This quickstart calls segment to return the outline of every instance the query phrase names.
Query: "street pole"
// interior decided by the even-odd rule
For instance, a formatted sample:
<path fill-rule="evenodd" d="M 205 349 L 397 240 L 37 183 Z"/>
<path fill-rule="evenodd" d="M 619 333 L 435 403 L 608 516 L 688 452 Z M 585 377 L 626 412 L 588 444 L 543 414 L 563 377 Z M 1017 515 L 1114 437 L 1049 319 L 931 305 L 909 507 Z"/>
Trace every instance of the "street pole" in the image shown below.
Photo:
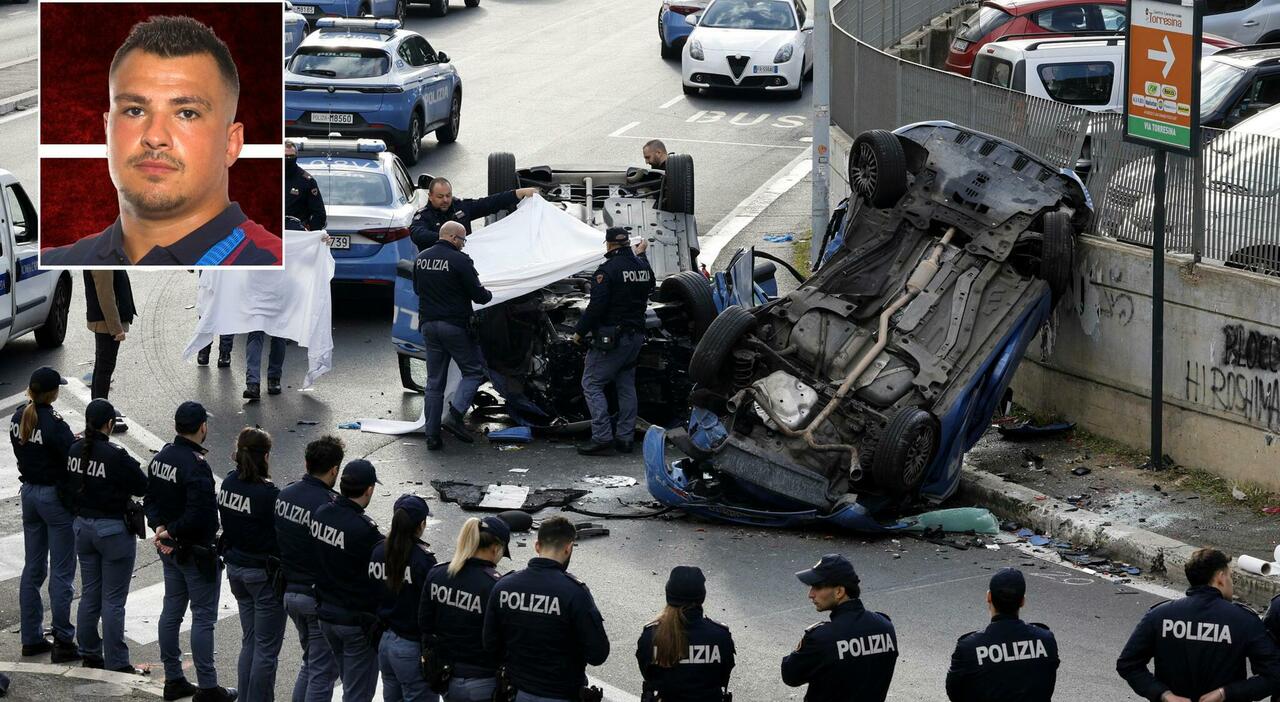
<path fill-rule="evenodd" d="M 821 254 L 817 249 L 821 246 L 827 222 L 829 206 L 830 138 L 831 17 L 829 0 L 815 0 L 814 6 L 813 69 L 812 94 L 814 115 L 812 145 L 812 162 L 811 241 L 810 262 L 816 262 Z"/>
<path fill-rule="evenodd" d="M 1154 167 L 1153 250 L 1151 361 L 1151 423 L 1150 430 L 1151 450 L 1150 467 L 1154 470 L 1163 469 L 1162 430 L 1163 363 L 1164 307 L 1166 163 L 1167 153 L 1164 149 L 1156 149 L 1154 155 Z"/>

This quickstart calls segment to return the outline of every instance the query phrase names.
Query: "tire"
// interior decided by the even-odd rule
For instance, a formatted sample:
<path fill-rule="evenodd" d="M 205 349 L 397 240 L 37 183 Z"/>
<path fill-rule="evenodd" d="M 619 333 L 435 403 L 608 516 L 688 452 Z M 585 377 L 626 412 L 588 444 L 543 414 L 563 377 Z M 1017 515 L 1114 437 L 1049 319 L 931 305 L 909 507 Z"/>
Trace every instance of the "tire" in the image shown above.
<path fill-rule="evenodd" d="M 422 117 L 416 110 L 411 117 L 409 132 L 399 154 L 406 166 L 411 166 L 417 163 L 421 155 L 422 125 Z"/>
<path fill-rule="evenodd" d="M 399 372 L 403 388 L 415 392 L 420 393 L 424 393 L 424 386 L 414 379 L 412 366 L 413 362 L 418 360 L 406 354 L 400 353 L 398 357 Z"/>
<path fill-rule="evenodd" d="M 666 39 L 664 30 L 661 24 L 659 24 L 660 52 L 661 57 L 665 60 L 675 59 L 680 57 L 681 49 L 673 44 L 669 45 Z"/>
<path fill-rule="evenodd" d="M 465 0 L 465 6 L 468 8 L 476 8 L 480 6 L 480 0 Z"/>
<path fill-rule="evenodd" d="M 457 140 L 460 129 L 461 103 L 462 101 L 461 91 L 455 91 L 452 96 L 449 121 L 445 125 L 438 128 L 435 133 L 438 142 L 443 144 L 448 143 L 452 143 Z"/>
<path fill-rule="evenodd" d="M 696 271 L 684 271 L 670 276 L 663 280 L 659 289 L 659 299 L 665 301 L 679 301 L 689 322 L 688 334 L 696 345 L 717 317 L 717 311 L 710 286 L 706 278 Z"/>
<path fill-rule="evenodd" d="M 899 497 L 912 495 L 924 481 L 925 473 L 938 449 L 939 441 L 938 423 L 929 412 L 917 407 L 904 407 L 893 415 L 877 443 L 871 467 L 872 479 L 878 486 L 894 496 Z"/>
<path fill-rule="evenodd" d="M 785 100 L 792 100 L 792 101 L 801 99 L 803 95 L 803 84 L 802 86 L 793 90 L 784 92 L 783 96 Z"/>
<path fill-rule="evenodd" d="M 1072 284 L 1075 242 L 1075 234 L 1070 215 L 1064 212 L 1054 212 L 1044 215 L 1044 228 L 1040 262 L 1040 277 L 1048 283 L 1055 302 L 1067 294 Z"/>
<path fill-rule="evenodd" d="M 519 184 L 514 155 L 508 152 L 491 152 L 488 157 L 488 194 L 493 195 L 519 188 Z"/>
<path fill-rule="evenodd" d="M 447 16 L 449 8 L 449 0 L 433 0 L 431 7 L 431 15 L 438 17 L 443 17 Z"/>
<path fill-rule="evenodd" d="M 39 348 L 44 349 L 56 348 L 63 344 L 67 332 L 71 297 L 71 281 L 69 277 L 63 277 L 56 286 L 50 310 L 43 325 L 35 331 L 34 336 Z"/>
<path fill-rule="evenodd" d="M 663 183 L 663 210 L 671 212 L 694 214 L 694 168 L 692 157 L 687 154 L 673 154 L 668 157 Z"/>
<path fill-rule="evenodd" d="M 892 208 L 906 192 L 907 184 L 906 156 L 903 148 L 896 135 L 886 130 L 870 130 L 859 134 L 850 151 L 848 165 L 848 172 L 852 190 L 877 209 Z"/>
<path fill-rule="evenodd" d="M 687 96 L 694 96 L 698 95 L 700 89 L 694 86 L 682 85 L 683 94 Z"/>
<path fill-rule="evenodd" d="M 730 306 L 717 316 L 695 348 L 690 361 L 689 376 L 696 385 L 715 390 L 722 389 L 729 377 L 731 355 L 740 340 L 756 326 L 756 318 L 741 306 Z"/>

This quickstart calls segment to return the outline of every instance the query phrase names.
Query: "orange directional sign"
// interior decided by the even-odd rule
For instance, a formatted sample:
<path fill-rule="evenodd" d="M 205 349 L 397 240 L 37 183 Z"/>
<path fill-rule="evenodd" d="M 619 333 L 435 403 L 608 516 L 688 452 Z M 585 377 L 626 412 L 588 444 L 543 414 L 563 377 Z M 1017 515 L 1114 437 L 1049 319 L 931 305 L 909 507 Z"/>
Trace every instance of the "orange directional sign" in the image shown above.
<path fill-rule="evenodd" d="M 1200 13 L 1194 0 L 1130 0 L 1126 60 L 1127 64 L 1125 106 L 1126 140 L 1168 150 L 1191 153 L 1194 136 L 1199 130 Z"/>

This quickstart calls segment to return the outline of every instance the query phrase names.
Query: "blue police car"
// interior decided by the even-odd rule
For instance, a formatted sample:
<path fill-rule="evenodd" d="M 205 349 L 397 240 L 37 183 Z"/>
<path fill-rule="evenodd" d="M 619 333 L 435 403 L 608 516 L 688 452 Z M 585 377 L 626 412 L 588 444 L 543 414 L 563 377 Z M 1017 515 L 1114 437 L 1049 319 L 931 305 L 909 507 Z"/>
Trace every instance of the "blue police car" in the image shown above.
<path fill-rule="evenodd" d="M 309 32 L 310 27 L 306 17 L 296 11 L 291 3 L 286 2 L 285 6 L 284 21 L 285 36 L 284 57 L 289 58 Z"/>
<path fill-rule="evenodd" d="M 286 65 L 286 134 L 290 136 L 327 136 L 336 132 L 345 137 L 379 138 L 395 149 L 407 166 L 417 163 L 421 152 L 421 139 L 432 130 L 441 144 L 456 141 L 460 127 L 462 88 L 460 76 L 445 53 L 436 51 L 420 34 L 401 28 L 400 21 L 388 19 L 345 19 L 325 18 L 316 22 L 316 30 L 303 41 Z"/>
<path fill-rule="evenodd" d="M 658 30 L 662 58 L 667 59 L 679 58 L 684 43 L 694 28 L 686 21 L 688 16 L 705 10 L 709 0 L 664 0 L 659 10 L 658 19 Z"/>
<path fill-rule="evenodd" d="M 312 24 L 325 17 L 364 17 L 369 16 L 391 18 L 405 22 L 409 0 L 306 0 L 294 4 L 293 10 L 302 15 Z"/>
<path fill-rule="evenodd" d="M 409 225 L 416 211 L 426 205 L 426 191 L 415 186 L 402 162 L 378 139 L 304 138 L 294 141 L 298 149 L 298 165 L 313 177 L 325 202 L 330 249 L 336 264 L 334 280 L 365 283 L 390 284 L 395 281 L 397 261 L 414 257 L 416 249 L 409 237 Z"/>

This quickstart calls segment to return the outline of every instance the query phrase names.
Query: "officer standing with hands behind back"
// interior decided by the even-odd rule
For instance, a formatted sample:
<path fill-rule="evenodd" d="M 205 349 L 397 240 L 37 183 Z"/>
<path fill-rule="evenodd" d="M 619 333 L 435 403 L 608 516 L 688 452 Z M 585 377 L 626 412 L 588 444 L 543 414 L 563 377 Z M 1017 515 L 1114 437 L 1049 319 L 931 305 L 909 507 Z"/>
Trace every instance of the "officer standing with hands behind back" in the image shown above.
<path fill-rule="evenodd" d="M 606 231 L 606 260 L 593 274 L 589 303 L 578 322 L 574 339 L 579 344 L 589 335 L 591 345 L 586 356 L 582 380 L 584 397 L 591 415 L 591 440 L 577 448 L 582 455 L 612 455 L 616 450 L 628 454 L 632 450 L 637 413 L 637 399 L 635 387 L 635 365 L 644 341 L 645 318 L 649 296 L 655 285 L 654 276 L 646 257 L 647 241 L 641 240 L 632 250 L 627 228 L 611 227 Z M 615 384 L 618 410 L 615 427 L 609 414 L 605 388 L 611 382 Z"/>

